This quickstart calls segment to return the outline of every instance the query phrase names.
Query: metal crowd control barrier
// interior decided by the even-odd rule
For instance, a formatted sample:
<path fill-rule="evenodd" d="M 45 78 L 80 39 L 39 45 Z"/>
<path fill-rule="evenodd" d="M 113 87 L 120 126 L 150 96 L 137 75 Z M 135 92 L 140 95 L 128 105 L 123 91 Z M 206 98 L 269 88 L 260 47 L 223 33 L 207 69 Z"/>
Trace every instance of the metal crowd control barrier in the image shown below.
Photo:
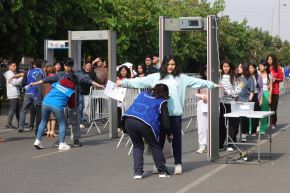
<path fill-rule="evenodd" d="M 190 119 L 187 125 L 185 130 L 188 130 L 189 126 L 193 119 L 194 118 L 196 117 L 196 108 L 197 100 L 195 96 L 195 89 L 191 88 L 187 88 L 186 91 L 186 93 L 184 105 L 184 113 L 182 119 Z M 132 89 L 128 88 L 126 91 L 126 94 L 123 103 L 122 113 L 124 113 L 132 104 L 139 93 L 142 92 L 149 90 L 147 89 Z M 118 142 L 116 147 L 119 148 L 120 145 L 124 139 L 127 139 L 126 146 L 127 146 L 129 142 L 131 142 L 130 138 L 124 133 L 122 133 L 121 137 Z M 128 155 L 130 155 L 133 145 L 131 145 Z M 182 134 L 184 134 L 184 133 L 182 130 Z"/>
<path fill-rule="evenodd" d="M 101 133 L 99 126 L 97 125 L 97 121 L 99 121 L 107 119 L 106 124 L 105 122 L 104 129 L 108 124 L 109 120 L 108 105 L 108 98 L 104 93 L 104 89 L 94 88 L 96 87 L 91 87 L 89 97 L 90 97 L 89 110 L 89 121 L 91 124 L 87 132 L 88 133 L 90 132 L 91 128 L 95 125 L 97 129 L 98 132 Z"/>

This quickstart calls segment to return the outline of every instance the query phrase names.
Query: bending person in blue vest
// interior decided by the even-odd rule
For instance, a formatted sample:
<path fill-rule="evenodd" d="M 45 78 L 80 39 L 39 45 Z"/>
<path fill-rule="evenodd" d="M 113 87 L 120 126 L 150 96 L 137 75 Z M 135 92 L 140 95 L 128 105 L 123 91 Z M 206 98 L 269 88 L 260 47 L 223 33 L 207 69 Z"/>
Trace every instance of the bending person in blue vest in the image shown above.
<path fill-rule="evenodd" d="M 126 112 L 123 116 L 123 118 L 125 121 L 125 130 L 129 135 L 132 141 L 133 145 L 134 174 L 134 179 L 141 179 L 143 176 L 143 168 L 144 162 L 143 158 L 144 146 L 143 138 L 147 141 L 150 148 L 152 152 L 153 159 L 159 173 L 159 177 L 170 177 L 170 174 L 167 169 L 165 165 L 166 161 L 163 154 L 161 146 L 159 142 L 160 138 L 160 128 L 164 129 L 165 133 L 170 141 L 172 136 L 171 133 L 170 124 L 167 103 L 167 99 L 169 98 L 169 94 L 168 87 L 164 84 L 156 84 L 153 89 L 147 92 L 143 92 L 138 95 L 134 102 Z"/>
<path fill-rule="evenodd" d="M 150 88 L 154 87 L 157 83 L 162 83 L 167 85 L 169 89 L 169 96 L 168 105 L 170 120 L 170 124 L 172 129 L 173 139 L 172 143 L 173 153 L 175 161 L 175 174 L 182 174 L 182 149 L 181 132 L 183 109 L 185 97 L 186 87 L 199 88 L 207 88 L 211 89 L 220 86 L 216 84 L 211 81 L 203 80 L 198 78 L 190 77 L 184 74 L 181 74 L 181 66 L 178 65 L 176 58 L 172 55 L 166 55 L 163 60 L 159 73 L 151 74 L 145 77 L 139 78 L 121 80 L 116 82 L 116 85 L 120 85 L 124 87 L 137 88 Z M 166 138 L 161 135 L 160 144 L 164 144 Z"/>
<path fill-rule="evenodd" d="M 48 122 L 50 113 L 53 113 L 58 123 L 59 127 L 59 139 L 60 143 L 58 148 L 61 150 L 67 150 L 71 147 L 65 143 L 65 136 L 66 124 L 64 112 L 64 108 L 68 105 L 73 108 L 75 97 L 75 90 L 77 83 L 77 76 L 75 75 L 70 76 L 70 77 L 62 79 L 57 82 L 52 84 L 52 88 L 50 91 L 45 97 L 42 103 L 42 117 L 41 122 L 38 128 L 37 135 L 34 145 L 37 149 L 42 149 L 44 148 L 41 141 L 44 130 Z M 39 81 L 31 84 L 32 86 L 39 84 Z"/>

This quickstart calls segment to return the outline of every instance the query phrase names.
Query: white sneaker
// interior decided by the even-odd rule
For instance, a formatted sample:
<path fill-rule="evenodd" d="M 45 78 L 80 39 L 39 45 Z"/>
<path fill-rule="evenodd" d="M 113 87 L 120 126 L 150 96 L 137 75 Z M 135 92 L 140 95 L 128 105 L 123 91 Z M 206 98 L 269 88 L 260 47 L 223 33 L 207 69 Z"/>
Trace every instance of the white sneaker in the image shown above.
<path fill-rule="evenodd" d="M 85 125 L 84 124 L 80 124 L 80 129 L 84 129 L 85 127 Z"/>
<path fill-rule="evenodd" d="M 133 178 L 139 180 L 137 179 L 142 179 L 144 177 L 141 175 L 134 175 Z"/>
<path fill-rule="evenodd" d="M 175 169 L 174 174 L 177 175 L 181 175 L 182 173 L 182 165 L 181 164 L 177 164 L 176 166 L 175 164 Z"/>
<path fill-rule="evenodd" d="M 61 151 L 69 150 L 71 147 L 65 143 L 60 143 L 58 149 Z"/>
<path fill-rule="evenodd" d="M 206 152 L 206 146 L 205 145 L 201 145 L 197 151 L 196 152 L 196 153 L 201 154 Z"/>
<path fill-rule="evenodd" d="M 231 147 L 228 147 L 227 150 L 229 152 L 233 152 L 235 150 Z"/>
<path fill-rule="evenodd" d="M 157 168 L 156 167 L 155 163 L 153 166 L 152 173 L 153 174 L 158 174 L 159 173 Z"/>
<path fill-rule="evenodd" d="M 271 129 L 276 129 L 276 126 L 275 125 L 271 125 Z"/>
<path fill-rule="evenodd" d="M 242 133 L 241 142 L 247 142 L 247 138 L 246 140 L 247 134 L 243 134 Z"/>
<path fill-rule="evenodd" d="M 34 143 L 35 144 L 33 144 L 36 149 L 43 149 L 44 148 L 41 141 L 37 139 L 36 139 Z"/>

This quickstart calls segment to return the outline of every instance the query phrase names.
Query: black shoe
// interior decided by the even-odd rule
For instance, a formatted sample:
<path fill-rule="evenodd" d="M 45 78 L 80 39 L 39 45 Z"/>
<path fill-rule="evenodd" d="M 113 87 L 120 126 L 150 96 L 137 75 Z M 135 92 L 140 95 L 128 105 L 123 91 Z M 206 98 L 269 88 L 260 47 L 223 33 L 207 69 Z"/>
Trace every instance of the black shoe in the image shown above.
<path fill-rule="evenodd" d="M 55 147 L 59 147 L 59 140 L 55 140 L 57 141 L 52 145 Z"/>
<path fill-rule="evenodd" d="M 75 139 L 73 145 L 75 147 L 81 147 L 82 145 L 79 140 L 80 139 Z"/>
<path fill-rule="evenodd" d="M 20 129 L 19 127 L 18 132 L 23 133 L 24 130 L 21 128 Z"/>
<path fill-rule="evenodd" d="M 167 169 L 163 171 L 160 171 L 159 174 L 159 178 L 164 178 L 171 177 L 171 175 L 168 171 Z"/>
<path fill-rule="evenodd" d="M 9 129 L 16 129 L 18 128 L 12 125 L 6 125 L 6 128 Z"/>

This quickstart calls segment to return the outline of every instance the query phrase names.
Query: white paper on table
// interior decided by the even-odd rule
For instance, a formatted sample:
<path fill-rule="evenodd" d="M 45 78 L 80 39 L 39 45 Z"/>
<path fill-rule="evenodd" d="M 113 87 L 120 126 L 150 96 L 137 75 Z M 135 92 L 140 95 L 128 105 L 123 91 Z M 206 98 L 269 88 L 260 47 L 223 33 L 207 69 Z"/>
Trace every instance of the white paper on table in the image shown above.
<path fill-rule="evenodd" d="M 115 86 L 115 83 L 109 80 L 108 79 L 106 86 L 105 91 L 104 89 L 104 94 L 105 94 L 109 97 L 116 100 L 121 101 L 123 101 L 126 93 L 126 88 L 121 87 L 117 86 Z"/>

